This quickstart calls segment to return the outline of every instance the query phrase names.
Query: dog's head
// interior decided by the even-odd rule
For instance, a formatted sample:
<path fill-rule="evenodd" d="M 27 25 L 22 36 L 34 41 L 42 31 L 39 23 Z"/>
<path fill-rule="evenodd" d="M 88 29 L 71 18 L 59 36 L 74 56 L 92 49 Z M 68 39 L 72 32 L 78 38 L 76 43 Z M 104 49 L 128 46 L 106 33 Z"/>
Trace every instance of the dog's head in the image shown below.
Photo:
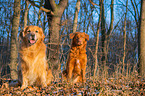
<path fill-rule="evenodd" d="M 42 40 L 43 41 L 45 37 L 45 35 L 43 33 L 42 27 L 41 29 L 40 27 L 31 25 L 32 26 L 27 26 L 22 30 L 24 31 L 20 33 L 20 36 L 23 41 L 29 43 L 29 45 L 31 45 L 35 44 L 38 40 Z"/>
<path fill-rule="evenodd" d="M 83 45 L 88 39 L 89 41 L 89 35 L 84 32 L 74 32 L 76 33 L 72 33 L 69 35 L 71 40 L 72 38 L 73 40 L 73 44 L 75 44 L 77 46 Z"/>

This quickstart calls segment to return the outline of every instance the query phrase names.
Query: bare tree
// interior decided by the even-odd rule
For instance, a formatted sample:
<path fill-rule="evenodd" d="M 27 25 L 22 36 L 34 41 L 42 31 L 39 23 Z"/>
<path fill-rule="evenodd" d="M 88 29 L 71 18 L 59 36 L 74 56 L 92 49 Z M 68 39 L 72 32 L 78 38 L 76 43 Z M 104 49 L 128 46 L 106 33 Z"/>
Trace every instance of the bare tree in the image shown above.
<path fill-rule="evenodd" d="M 140 30 L 138 34 L 139 35 L 138 38 L 138 42 L 139 40 L 138 44 L 140 45 L 138 45 L 139 49 L 138 47 L 139 55 L 138 53 L 139 59 L 139 72 L 143 79 L 144 77 L 145 79 L 145 69 L 144 71 L 145 65 L 145 41 L 144 43 L 145 39 L 145 0 L 141 0 L 141 10 L 140 8 L 141 12 L 141 16 L 140 25 Z"/>
<path fill-rule="evenodd" d="M 96 34 L 96 39 L 95 52 L 94 57 L 95 55 L 95 64 L 94 67 L 95 65 L 94 70 L 94 76 L 96 76 L 96 71 L 98 68 L 98 50 L 99 40 L 100 26 L 101 21 L 102 9 L 102 4 L 101 0 L 99 0 L 100 5 L 99 3 L 100 7 L 100 11 L 98 24 Z"/>
<path fill-rule="evenodd" d="M 96 33 L 93 34 L 97 34 L 95 36 L 96 40 L 95 49 L 95 54 L 94 52 L 93 56 L 95 60 L 94 65 L 94 71 L 93 75 L 96 76 L 96 71 L 98 68 L 98 52 L 99 40 L 100 26 L 101 21 L 102 9 L 102 2 L 103 4 L 102 0 L 99 0 L 99 5 L 100 9 L 99 18 L 97 26 L 97 30 Z M 90 0 L 88 1 L 93 5 L 98 5 L 96 4 Z M 93 30 L 94 32 L 94 29 Z"/>
<path fill-rule="evenodd" d="M 47 12 L 48 23 L 49 27 L 49 43 L 48 54 L 49 62 L 52 66 L 54 71 L 53 71 L 57 76 L 55 77 L 58 77 L 58 71 L 60 66 L 59 61 L 59 46 L 60 36 L 59 34 L 61 22 L 60 23 L 62 15 L 64 11 L 67 6 L 68 2 L 68 0 L 60 0 L 58 4 L 56 4 L 55 0 L 45 0 L 45 8 L 51 11 L 49 12 Z M 53 12 L 54 14 L 51 13 Z"/>
<path fill-rule="evenodd" d="M 11 46 L 10 44 L 11 50 L 11 54 L 10 58 L 11 58 L 10 64 L 11 74 L 11 78 L 13 79 L 17 79 L 18 78 L 17 73 L 17 63 L 18 51 L 17 47 L 18 48 L 17 36 L 18 32 L 19 25 L 20 15 L 20 4 L 21 0 L 14 0 L 14 10 L 12 24 L 11 39 Z"/>
<path fill-rule="evenodd" d="M 114 15 L 114 8 L 113 10 L 114 6 L 113 8 L 114 0 L 111 0 L 111 7 L 110 5 L 111 9 L 111 19 L 110 26 L 107 32 L 106 33 L 106 28 L 105 24 L 106 24 L 105 18 L 105 14 L 104 3 L 103 4 L 104 0 L 102 0 L 102 8 L 101 23 L 101 32 L 102 36 L 101 40 L 102 44 L 102 60 L 101 60 L 103 65 L 103 69 L 106 70 L 107 70 L 106 65 L 107 57 L 109 42 L 111 33 L 113 29 Z M 108 74 L 106 72 L 105 70 L 105 74 Z"/>

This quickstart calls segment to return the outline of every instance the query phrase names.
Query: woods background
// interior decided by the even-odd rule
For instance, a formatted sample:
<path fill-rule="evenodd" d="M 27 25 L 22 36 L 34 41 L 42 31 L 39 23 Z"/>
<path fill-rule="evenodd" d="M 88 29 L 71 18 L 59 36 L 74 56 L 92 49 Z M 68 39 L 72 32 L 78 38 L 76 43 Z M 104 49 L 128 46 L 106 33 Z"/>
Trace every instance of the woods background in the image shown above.
<path fill-rule="evenodd" d="M 138 44 L 138 37 L 144 35 L 138 35 L 140 31 L 140 22 L 141 4 L 141 0 L 33 0 L 1 0 L 0 9 L 0 56 L 0 78 L 6 78 L 17 79 L 18 50 L 19 42 L 19 34 L 25 26 L 30 25 L 34 25 L 42 27 L 43 30 L 46 37 L 44 41 L 47 46 L 47 55 L 49 66 L 52 70 L 56 80 L 60 76 L 63 69 L 65 69 L 67 58 L 71 43 L 71 41 L 69 38 L 69 33 L 78 31 L 87 33 L 90 37 L 87 47 L 87 55 L 88 59 L 86 73 L 87 71 L 86 77 L 100 79 L 100 77 L 104 78 L 122 76 L 135 76 L 140 72 L 143 78 L 145 75 L 143 70 L 145 67 L 145 63 L 140 66 L 138 61 L 139 59 Z"/>

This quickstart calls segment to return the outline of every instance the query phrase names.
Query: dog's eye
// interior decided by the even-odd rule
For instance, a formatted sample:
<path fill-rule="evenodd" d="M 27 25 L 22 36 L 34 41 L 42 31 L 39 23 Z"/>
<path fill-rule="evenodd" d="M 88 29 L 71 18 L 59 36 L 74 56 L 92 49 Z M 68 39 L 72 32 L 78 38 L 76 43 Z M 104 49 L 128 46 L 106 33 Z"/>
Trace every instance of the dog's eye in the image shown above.
<path fill-rule="evenodd" d="M 31 31 L 30 30 L 26 31 L 30 33 Z"/>
<path fill-rule="evenodd" d="M 38 33 L 37 29 L 35 32 Z"/>

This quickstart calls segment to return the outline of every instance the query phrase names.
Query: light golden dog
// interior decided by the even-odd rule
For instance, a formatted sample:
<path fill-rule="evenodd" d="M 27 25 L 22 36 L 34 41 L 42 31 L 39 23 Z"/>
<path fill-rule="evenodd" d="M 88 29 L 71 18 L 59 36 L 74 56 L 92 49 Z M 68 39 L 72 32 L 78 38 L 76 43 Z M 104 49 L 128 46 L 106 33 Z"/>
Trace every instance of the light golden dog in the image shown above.
<path fill-rule="evenodd" d="M 89 40 L 89 35 L 84 32 L 78 32 L 74 33 L 71 33 L 70 35 L 70 39 L 74 39 L 72 41 L 72 43 L 69 55 L 68 61 L 66 66 L 66 70 L 64 70 L 62 74 L 63 78 L 67 80 L 68 83 L 71 79 L 71 82 L 75 83 L 78 82 L 85 82 L 85 72 L 86 74 L 85 69 L 86 71 L 87 57 L 86 50 L 87 40 Z"/>
<path fill-rule="evenodd" d="M 45 37 L 43 33 L 42 28 L 41 28 L 37 26 L 28 26 L 24 28 L 23 32 L 20 33 L 21 41 L 20 49 L 19 51 L 20 57 L 19 68 L 20 66 L 18 73 L 19 80 L 22 84 L 21 89 L 25 89 L 27 87 L 31 85 L 38 85 L 38 86 L 42 85 L 42 87 L 45 87 L 50 84 L 53 78 L 52 73 L 50 69 L 48 69 L 48 66 L 46 58 L 46 46 L 43 42 L 43 41 Z"/>

